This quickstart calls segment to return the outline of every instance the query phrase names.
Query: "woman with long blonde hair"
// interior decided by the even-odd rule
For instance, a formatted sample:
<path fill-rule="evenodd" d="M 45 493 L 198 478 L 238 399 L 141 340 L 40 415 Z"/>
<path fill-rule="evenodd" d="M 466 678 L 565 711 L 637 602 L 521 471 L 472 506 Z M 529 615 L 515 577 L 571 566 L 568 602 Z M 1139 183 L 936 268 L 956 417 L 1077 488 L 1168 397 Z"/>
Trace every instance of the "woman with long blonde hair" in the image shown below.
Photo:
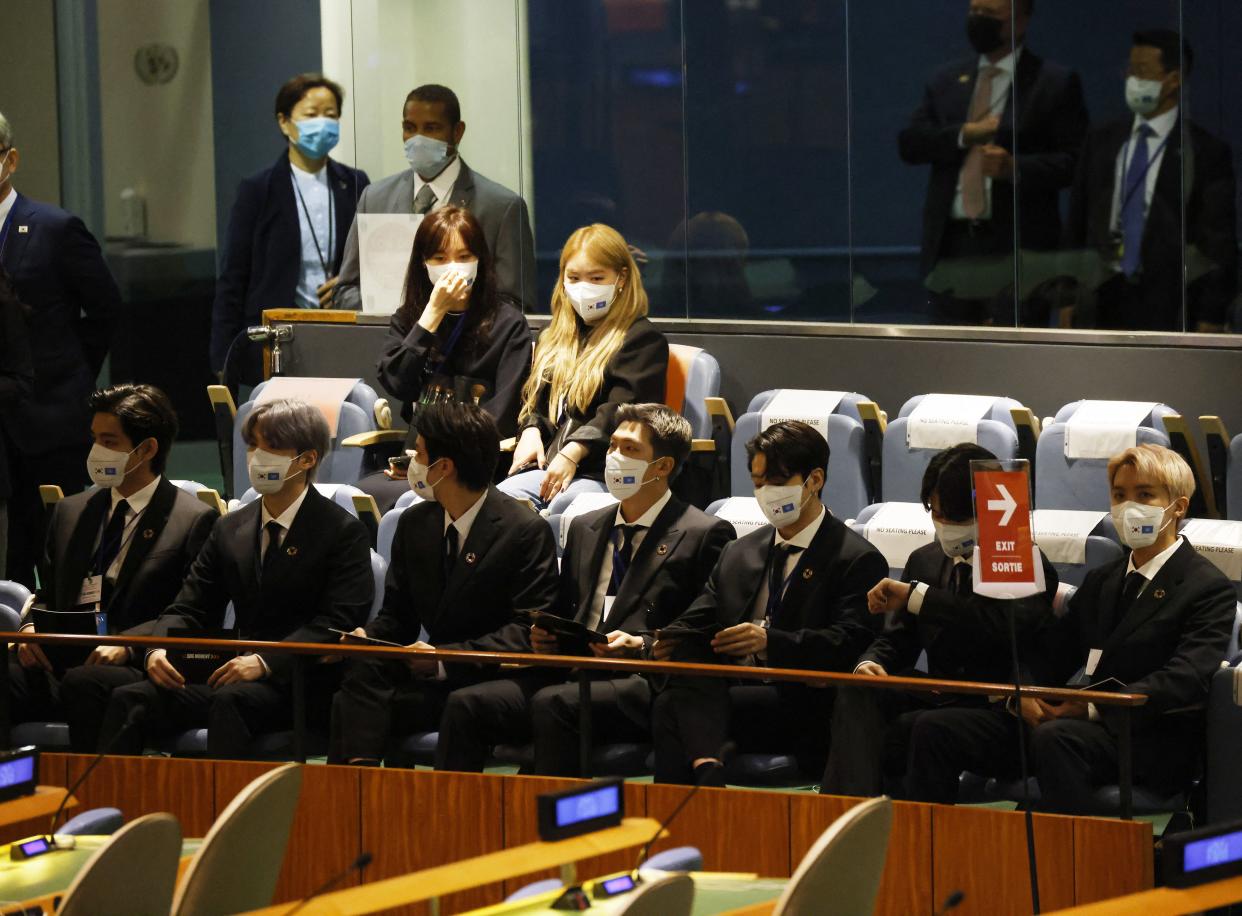
<path fill-rule="evenodd" d="M 499 489 L 515 497 L 531 499 L 538 507 L 559 511 L 579 492 L 606 490 L 602 481 L 604 461 L 618 406 L 628 402 L 663 402 L 668 364 L 668 342 L 647 318 L 648 300 L 636 265 L 622 235 L 607 225 L 595 224 L 576 230 L 565 243 L 560 260 L 560 279 L 552 297 L 552 321 L 539 337 L 534 354 L 533 369 L 524 386 L 518 425 L 521 430 L 508 476 Z"/>

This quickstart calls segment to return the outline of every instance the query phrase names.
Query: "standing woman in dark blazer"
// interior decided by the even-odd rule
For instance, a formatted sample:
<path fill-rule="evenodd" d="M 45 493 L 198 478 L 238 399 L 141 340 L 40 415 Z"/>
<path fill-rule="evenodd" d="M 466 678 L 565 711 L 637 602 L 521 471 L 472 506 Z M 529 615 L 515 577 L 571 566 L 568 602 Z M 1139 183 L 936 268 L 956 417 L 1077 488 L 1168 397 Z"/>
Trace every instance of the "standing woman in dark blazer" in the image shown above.
<path fill-rule="evenodd" d="M 345 243 L 361 191 L 370 183 L 367 174 L 327 158 L 338 141 L 344 92 L 337 83 L 319 74 L 303 74 L 286 81 L 277 94 L 275 104 L 276 123 L 289 144 L 273 166 L 241 181 L 230 218 L 213 309 L 210 364 L 215 372 L 231 372 L 230 377 L 249 384 L 261 381 L 260 348 L 236 337 L 249 325 L 260 323 L 262 309 L 281 307 L 319 308 L 329 306 Z"/>
<path fill-rule="evenodd" d="M 668 364 L 668 342 L 647 318 L 648 300 L 635 262 L 623 237 L 610 226 L 595 224 L 575 230 L 564 246 L 560 262 L 560 280 L 552 296 L 552 321 L 539 337 L 534 356 L 534 369 L 524 385 L 519 425 L 521 431 L 507 481 L 500 483 L 500 490 L 557 514 L 580 492 L 603 492 L 604 462 L 618 407 L 627 402 L 664 402 Z"/>
<path fill-rule="evenodd" d="M 502 438 L 516 435 L 521 388 L 531 369 L 531 332 L 516 300 L 496 291 L 495 269 L 482 226 L 470 210 L 448 205 L 425 216 L 415 235 L 401 307 L 393 314 L 376 370 L 383 387 L 402 402 L 402 416 L 410 426 L 405 449 L 412 455 L 417 434 L 417 405 L 447 401 L 478 404 L 494 419 Z M 366 477 L 358 486 L 374 496 L 382 510 L 391 506 L 408 485 L 402 470 L 393 469 Z"/>

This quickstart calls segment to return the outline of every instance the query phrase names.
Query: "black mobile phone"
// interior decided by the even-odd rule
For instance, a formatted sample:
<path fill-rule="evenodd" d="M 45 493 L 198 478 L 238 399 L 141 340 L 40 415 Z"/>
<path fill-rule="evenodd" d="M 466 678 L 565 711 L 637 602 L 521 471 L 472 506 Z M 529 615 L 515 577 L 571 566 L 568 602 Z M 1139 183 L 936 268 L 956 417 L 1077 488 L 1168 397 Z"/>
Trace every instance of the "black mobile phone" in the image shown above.
<path fill-rule="evenodd" d="M 394 470 L 408 471 L 409 466 L 413 457 L 407 454 L 402 454 L 388 459 L 389 467 Z"/>

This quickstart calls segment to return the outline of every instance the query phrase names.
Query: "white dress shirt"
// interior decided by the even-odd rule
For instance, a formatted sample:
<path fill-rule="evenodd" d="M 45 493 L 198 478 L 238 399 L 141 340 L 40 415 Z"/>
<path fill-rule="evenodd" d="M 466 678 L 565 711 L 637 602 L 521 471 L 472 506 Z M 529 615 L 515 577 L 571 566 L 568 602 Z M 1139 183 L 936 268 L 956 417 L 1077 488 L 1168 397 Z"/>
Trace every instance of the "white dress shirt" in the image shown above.
<path fill-rule="evenodd" d="M 1110 225 L 1117 234 L 1121 231 L 1122 189 L 1123 173 L 1129 182 L 1129 167 L 1135 154 L 1139 128 L 1146 124 L 1154 133 L 1146 139 L 1149 165 L 1145 177 L 1144 196 L 1144 211 L 1148 210 L 1152 200 L 1163 158 L 1178 118 L 1178 106 L 1155 118 L 1148 120 L 1136 115 L 1133 122 L 1129 138 L 1119 151 L 1115 161 L 1114 190 Z"/>
<path fill-rule="evenodd" d="M 818 498 L 812 497 L 815 506 L 819 507 L 819 512 L 815 519 L 792 538 L 787 540 L 780 535 L 779 530 L 775 532 L 773 549 L 782 545 L 801 548 L 799 552 L 789 554 L 785 561 L 782 577 L 786 585 L 803 554 L 813 541 L 828 513 Z M 765 574 L 752 607 L 751 622 L 763 624 L 765 619 L 769 594 L 768 576 Z"/>
<path fill-rule="evenodd" d="M 597 629 L 607 620 L 611 607 L 612 601 L 606 594 L 613 571 L 613 549 L 605 549 L 601 566 L 598 573 L 589 612 L 583 623 L 590 629 Z M 629 524 L 637 529 L 631 535 L 631 558 L 636 556 L 646 534 L 671 498 L 671 490 L 667 492 L 651 506 L 645 513 L 632 523 L 627 523 L 622 517 L 620 504 L 617 507 L 612 531 Z M 612 538 L 621 536 L 610 533 L 610 539 L 614 548 L 620 542 Z"/>
<path fill-rule="evenodd" d="M 996 68 L 999 72 L 993 76 L 988 116 L 1002 117 L 1010 91 L 1017 62 L 1023 49 L 1019 47 L 995 63 L 991 63 L 985 55 L 980 55 L 977 69 L 977 73 L 988 67 Z M 992 196 L 993 178 L 984 177 L 984 211 L 980 218 L 985 220 L 992 218 Z M 959 180 L 955 192 L 951 215 L 953 219 L 968 219 L 964 211 L 959 171 Z M 959 148 L 968 148 L 959 132 Z M 976 78 L 976 91 L 979 82 Z M 973 108 L 973 94 L 971 105 Z"/>
<path fill-rule="evenodd" d="M 296 290 L 297 305 L 304 308 L 320 308 L 317 290 L 327 279 L 324 262 L 331 266 L 335 246 L 332 196 L 328 179 L 328 169 L 326 165 L 314 173 L 306 172 L 291 162 L 291 169 L 301 240 L 301 255 L 298 284 Z"/>
<path fill-rule="evenodd" d="M 8 219 L 9 214 L 15 204 L 17 196 L 16 190 L 11 185 L 9 192 L 0 202 L 0 226 L 3 226 L 4 222 Z M 16 231 L 11 228 L 10 231 Z"/>
<path fill-rule="evenodd" d="M 428 182 L 415 172 L 414 177 L 414 191 L 415 199 L 425 184 L 430 184 L 436 201 L 429 212 L 433 212 L 442 208 L 448 204 L 448 199 L 460 174 L 461 168 L 461 156 L 455 155 L 451 162 L 445 167 L 443 171 Z"/>
<path fill-rule="evenodd" d="M 447 511 L 444 512 L 444 530 L 446 534 L 450 527 L 456 528 L 457 534 L 457 553 L 460 555 L 468 537 L 472 526 L 479 513 L 487 495 L 485 491 L 470 508 L 469 508 L 456 520 L 451 519 Z"/>
<path fill-rule="evenodd" d="M 105 528 L 119 504 L 123 499 L 128 505 L 119 549 L 109 568 L 105 572 L 105 579 L 113 585 L 118 577 L 137 530 L 139 521 L 161 480 L 159 475 L 153 481 L 129 497 L 123 497 L 115 487 L 110 492 L 111 499 L 108 518 L 105 522 Z M 101 545 L 97 537 L 95 546 L 97 551 Z M 100 538 L 104 529 L 100 529 Z"/>
<path fill-rule="evenodd" d="M 273 518 L 264 502 L 261 506 L 261 535 L 260 540 L 261 562 L 266 559 L 268 549 L 273 546 L 270 542 L 271 533 L 266 529 L 269 522 L 274 521 L 281 527 L 275 547 L 279 548 L 283 542 L 298 512 L 303 504 L 312 484 L 308 484 L 290 506 L 279 515 Z"/>
<path fill-rule="evenodd" d="M 930 584 L 925 582 L 921 582 L 912 589 L 908 597 L 907 610 L 914 615 L 918 615 Z M 969 564 L 971 561 L 963 557 L 953 557 L 952 572 L 956 572 L 958 564 Z"/>

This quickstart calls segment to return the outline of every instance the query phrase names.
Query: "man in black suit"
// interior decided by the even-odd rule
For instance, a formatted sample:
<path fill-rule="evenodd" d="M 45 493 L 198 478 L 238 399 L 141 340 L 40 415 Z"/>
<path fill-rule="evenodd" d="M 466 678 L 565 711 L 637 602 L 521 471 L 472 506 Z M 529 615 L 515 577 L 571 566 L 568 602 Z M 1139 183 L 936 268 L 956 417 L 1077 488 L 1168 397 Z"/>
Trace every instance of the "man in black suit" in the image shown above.
<path fill-rule="evenodd" d="M 81 492 L 86 482 L 83 463 L 90 445 L 87 401 L 110 345 L 120 306 L 120 293 L 104 261 L 99 244 L 79 218 L 48 204 L 36 202 L 18 193 L 12 185 L 21 160 L 9 122 L 0 113 L 0 272 L 7 274 L 18 299 L 29 309 L 29 333 L 34 365 L 34 394 L 0 412 L 0 426 L 12 489 L 9 505 L 11 529 L 22 534 L 8 543 L 8 577 L 32 588 L 45 517 L 37 488 L 45 483 L 59 485 L 66 494 Z"/>
<path fill-rule="evenodd" d="M 1011 287 L 1014 246 L 1027 250 L 1053 251 L 1060 242 L 1059 191 L 1072 182 L 1075 158 L 1089 122 L 1080 80 L 1076 72 L 1040 58 L 1023 46 L 1035 0 L 971 0 L 966 33 L 977 54 L 951 62 L 931 76 L 920 104 L 898 138 L 900 157 L 911 165 L 931 165 L 924 208 L 921 269 L 930 293 L 931 321 L 956 324 L 1013 323 L 1012 308 L 999 306 L 1007 284 Z M 1015 205 L 1019 236 L 1014 239 Z"/>
<path fill-rule="evenodd" d="M 67 497 L 52 508 L 40 572 L 41 585 L 32 606 L 49 611 L 93 610 L 104 615 L 104 632 L 146 635 L 156 614 L 173 599 L 219 513 L 161 476 L 177 430 L 177 415 L 165 394 L 152 386 L 124 384 L 94 392 L 89 400 L 94 444 L 87 465 L 99 489 Z M 100 646 L 91 652 L 26 644 L 19 646 L 8 664 L 14 722 L 67 718 L 74 751 L 93 752 L 104 705 L 112 689 L 142 679 L 128 649 Z M 27 609 L 23 631 L 36 630 L 35 612 Z"/>
<path fill-rule="evenodd" d="M 1220 331 L 1224 326 L 1227 311 L 1237 290 L 1237 249 L 1235 183 L 1230 146 L 1182 116 L 1179 101 L 1184 80 L 1190 74 L 1193 60 L 1191 49 L 1174 30 L 1137 31 L 1133 38 L 1125 98 L 1134 115 L 1094 129 L 1087 137 L 1073 186 L 1067 235 L 1068 246 L 1103 264 L 1104 281 L 1092 280 L 1085 266 L 1078 280 L 1089 289 L 1080 298 L 1073 320 L 1074 326 L 1119 329 Z M 1184 140 L 1189 139 L 1189 153 L 1183 157 Z"/>
<path fill-rule="evenodd" d="M 756 498 L 769 524 L 725 546 L 703 592 L 679 619 L 661 630 L 653 655 L 660 660 L 848 671 L 875 636 L 874 624 L 867 612 L 867 592 L 886 575 L 887 564 L 879 552 L 825 509 L 819 497 L 826 481 L 829 451 L 825 437 L 804 422 L 792 421 L 773 424 L 746 444 Z M 739 685 L 720 678 L 677 678 L 657 695 L 652 709 L 657 781 L 719 783 L 722 748 L 731 736 L 742 751 L 794 750 L 804 768 L 822 769 L 827 745 L 833 690 L 749 681 Z"/>
<path fill-rule="evenodd" d="M 499 436 L 493 419 L 476 404 L 434 404 L 420 412 L 418 436 L 408 475 L 412 490 L 425 498 L 402 514 L 394 538 L 382 609 L 374 620 L 353 634 L 425 649 L 522 652 L 530 650 L 526 614 L 552 606 L 557 586 L 555 544 L 547 521 L 491 486 L 499 453 Z M 477 744 L 451 741 L 442 722 L 445 705 L 455 690 L 500 678 L 497 666 L 444 665 L 412 654 L 408 661 L 352 661 L 333 704 L 330 762 L 378 765 L 391 738 L 416 730 L 441 731 L 435 759 L 437 770 L 482 770 Z"/>
<path fill-rule="evenodd" d="M 652 630 L 669 624 L 698 596 L 724 545 L 735 536 L 729 523 L 709 516 L 673 496 L 668 485 L 691 450 L 692 430 L 687 420 L 664 405 L 630 403 L 619 408 L 605 463 L 605 482 L 620 504 L 578 516 L 571 525 L 561 566 L 560 589 L 551 613 L 607 635 L 606 644 L 562 637 L 533 624 L 530 645 L 536 653 L 587 654 L 609 658 L 641 658 L 650 655 Z M 564 681 L 555 669 L 538 676 L 462 688 L 450 696 L 441 725 L 441 739 L 472 748 L 479 765 L 491 744 L 527 741 L 534 732 L 534 771 L 541 775 L 579 776 L 578 731 L 579 696 L 577 683 L 546 684 L 549 679 Z M 602 674 L 590 683 L 594 735 L 614 741 L 649 742 L 651 690 L 642 676 L 612 677 Z"/>
<path fill-rule="evenodd" d="M 330 629 L 352 629 L 365 619 L 375 594 L 368 537 L 360 521 L 313 488 L 313 473 L 331 444 L 327 423 L 317 408 L 298 400 L 275 400 L 258 405 L 243 423 L 242 436 L 249 449 L 249 480 L 262 497 L 225 515 L 214 527 L 179 594 L 154 624 L 152 636 L 176 635 L 176 629 L 219 629 L 224 626 L 227 606 L 233 604 L 236 638 L 261 641 L 336 642 Z M 113 753 L 141 753 L 146 732 L 174 731 L 207 725 L 209 756 L 220 758 L 245 758 L 255 734 L 287 727 L 291 720 L 291 678 L 295 657 L 287 654 L 237 655 L 215 668 L 203 683 L 194 683 L 177 668 L 186 664 L 161 648 L 145 654 L 146 680 L 113 691 L 100 733 L 100 745 L 114 739 Z M 334 665 L 310 664 L 307 682 L 309 708 L 325 713 L 327 698 L 336 685 Z M 146 713 L 137 723 L 132 717 L 139 707 Z"/>
<path fill-rule="evenodd" d="M 1147 695 L 1148 702 L 1132 711 L 1135 782 L 1165 794 L 1184 787 L 1192 776 L 1204 737 L 1204 710 L 1210 678 L 1224 660 L 1237 602 L 1230 581 L 1176 532 L 1194 490 L 1193 474 L 1181 456 L 1160 446 L 1143 445 L 1117 454 L 1108 464 L 1113 520 L 1130 555 L 1091 571 L 1069 602 L 1065 615 L 1046 628 L 1028 657 L 1033 675 L 1042 683 L 1098 684 L 1114 678 L 1125 691 Z M 1118 780 L 1117 709 L 1078 702 L 1054 703 L 1024 698 L 1020 713 L 1027 729 L 1033 772 L 1039 779 L 1043 810 L 1068 813 L 1091 813 L 1095 788 Z M 907 784 L 916 800 L 954 803 L 959 775 L 964 769 L 986 775 L 1012 775 L 1017 769 L 1016 717 L 1003 708 L 959 709 L 919 718 L 912 731 Z"/>
<path fill-rule="evenodd" d="M 874 676 L 921 676 L 915 667 L 921 652 L 927 653 L 926 676 L 939 679 L 1006 683 L 1014 678 L 1009 625 L 1011 612 L 1019 641 L 1048 624 L 1059 581 L 1053 566 L 1043 558 L 1044 593 L 1008 602 L 973 593 L 971 559 L 977 537 L 970 461 L 996 459 L 991 452 L 975 444 L 963 443 L 940 452 L 931 461 L 922 480 L 921 501 L 931 513 L 937 541 L 911 553 L 900 582 L 885 577 L 867 596 L 871 613 L 890 615 L 891 623 L 861 656 L 853 673 Z M 838 691 L 832 719 L 833 742 L 821 790 L 826 794 L 863 796 L 904 794 L 901 784 L 906 770 L 909 730 L 920 716 L 937 716 L 943 708 L 984 706 L 986 699 L 896 692 L 848 686 Z"/>

